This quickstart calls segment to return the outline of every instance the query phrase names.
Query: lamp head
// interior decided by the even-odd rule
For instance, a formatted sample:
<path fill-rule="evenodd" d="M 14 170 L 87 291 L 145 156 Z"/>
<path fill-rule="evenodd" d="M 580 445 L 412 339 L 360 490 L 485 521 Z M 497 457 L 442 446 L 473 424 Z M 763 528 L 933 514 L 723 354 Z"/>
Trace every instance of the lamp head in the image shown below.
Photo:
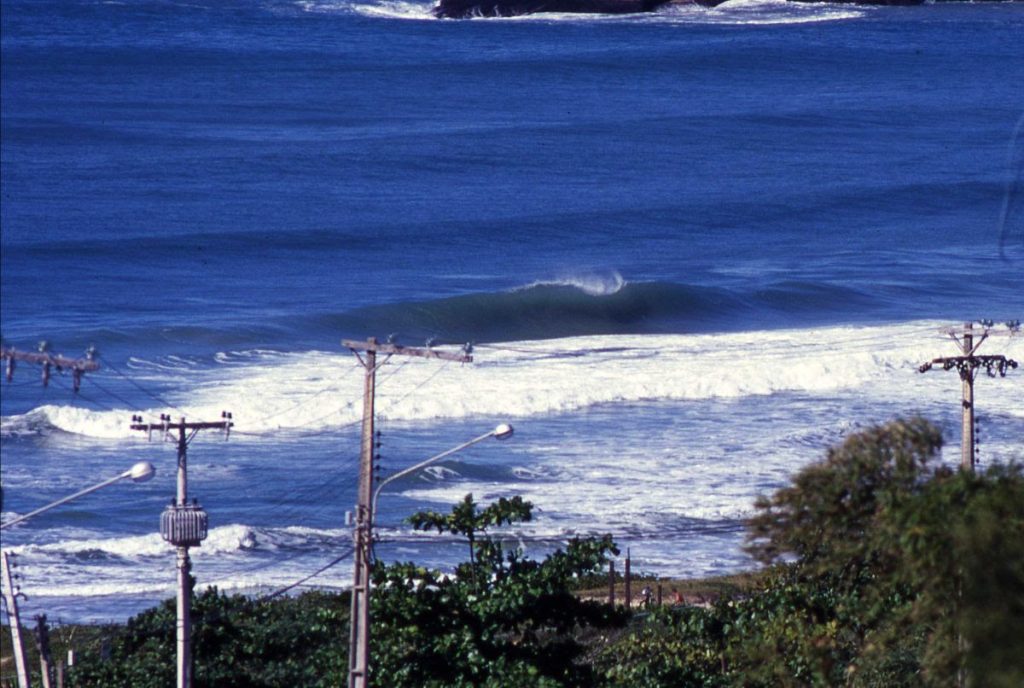
<path fill-rule="evenodd" d="M 510 424 L 502 423 L 495 428 L 493 432 L 496 439 L 501 440 L 507 439 L 513 435 L 514 431 L 513 427 Z"/>
<path fill-rule="evenodd" d="M 130 470 L 127 477 L 129 477 L 136 483 L 144 482 L 150 480 L 155 474 L 155 467 L 149 462 L 143 461 L 135 464 Z"/>

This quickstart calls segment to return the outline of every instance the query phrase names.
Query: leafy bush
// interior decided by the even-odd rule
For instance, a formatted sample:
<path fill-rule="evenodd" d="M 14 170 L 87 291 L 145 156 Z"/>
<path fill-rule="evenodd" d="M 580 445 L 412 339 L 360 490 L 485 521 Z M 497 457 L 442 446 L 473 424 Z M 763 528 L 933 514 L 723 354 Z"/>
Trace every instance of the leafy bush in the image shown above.
<path fill-rule="evenodd" d="M 487 537 L 487 527 L 530 520 L 533 506 L 519 498 L 502 499 L 480 510 L 469 495 L 448 514 L 429 512 L 414 515 L 410 520 L 417 529 L 433 529 L 466 537 L 470 560 L 458 566 L 453 576 L 407 563 L 379 567 L 374 570 L 373 620 L 373 682 L 380 686 L 589 686 L 595 683 L 589 666 L 579 661 L 585 647 L 574 635 L 587 629 L 613 627 L 622 623 L 623 616 L 602 603 L 581 600 L 571 593 L 575 580 L 599 569 L 615 549 L 610 537 L 572 541 L 540 562 L 526 559 L 519 550 L 506 551 L 500 540 Z"/>
<path fill-rule="evenodd" d="M 238 595 L 224 595 L 213 587 L 193 597 L 192 609 L 194 676 L 194 685 L 224 688 L 299 686 L 336 686 L 345 683 L 347 673 L 348 595 L 313 592 L 298 597 L 273 600 L 253 599 Z M 90 652 L 78 655 L 74 670 L 68 673 L 70 686 L 113 688 L 164 688 L 175 683 L 176 665 L 176 602 L 169 600 L 130 619 L 110 645 L 109 652 Z"/>

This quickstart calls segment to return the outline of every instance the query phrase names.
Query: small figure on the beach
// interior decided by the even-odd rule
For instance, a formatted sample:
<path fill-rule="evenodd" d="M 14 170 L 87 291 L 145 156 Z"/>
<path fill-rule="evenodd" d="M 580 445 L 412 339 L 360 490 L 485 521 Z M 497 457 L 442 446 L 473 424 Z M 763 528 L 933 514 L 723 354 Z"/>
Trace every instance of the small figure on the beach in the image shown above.
<path fill-rule="evenodd" d="M 642 603 L 643 608 L 650 608 L 652 601 L 653 592 L 650 586 L 645 586 L 641 591 Z"/>
<path fill-rule="evenodd" d="M 673 597 L 673 604 L 683 604 L 684 600 L 681 594 L 674 586 L 671 590 Z"/>

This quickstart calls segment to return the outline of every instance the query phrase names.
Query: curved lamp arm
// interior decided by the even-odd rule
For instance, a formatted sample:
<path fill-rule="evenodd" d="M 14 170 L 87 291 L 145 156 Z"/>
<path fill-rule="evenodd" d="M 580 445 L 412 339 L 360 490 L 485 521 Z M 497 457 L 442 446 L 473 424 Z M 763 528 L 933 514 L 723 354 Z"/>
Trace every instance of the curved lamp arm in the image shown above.
<path fill-rule="evenodd" d="M 392 475 L 380 482 L 374 492 L 371 505 L 370 522 L 374 522 L 377 509 L 377 502 L 381 491 L 388 484 L 400 478 L 410 474 L 451 455 L 492 437 L 501 440 L 511 437 L 514 431 L 513 427 L 506 423 L 502 423 L 492 430 L 471 440 L 433 456 L 399 472 Z"/>
<path fill-rule="evenodd" d="M 130 479 L 134 482 L 144 482 L 152 478 L 155 474 L 155 469 L 151 463 L 143 461 L 137 463 L 130 469 L 116 476 L 49 504 L 16 518 L 0 524 L 0 529 L 5 529 L 42 513 L 117 482 L 124 479 Z"/>

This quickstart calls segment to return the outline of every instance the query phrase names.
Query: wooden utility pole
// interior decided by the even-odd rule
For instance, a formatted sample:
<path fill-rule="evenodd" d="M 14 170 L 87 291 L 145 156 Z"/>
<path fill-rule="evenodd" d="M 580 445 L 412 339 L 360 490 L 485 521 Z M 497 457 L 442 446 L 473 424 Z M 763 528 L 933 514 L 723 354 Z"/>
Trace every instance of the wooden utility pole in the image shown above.
<path fill-rule="evenodd" d="M 353 352 L 365 369 L 364 398 L 359 475 L 354 536 L 354 566 L 351 599 L 348 688 L 369 688 L 370 577 L 373 518 L 372 507 L 375 422 L 374 415 L 376 370 L 395 354 L 472 363 L 472 356 L 467 352 L 456 354 L 436 351 L 428 348 L 405 347 L 391 343 L 380 343 L 373 337 L 365 341 L 343 340 L 342 345 Z M 387 356 L 381 363 L 377 362 L 378 353 Z"/>
<path fill-rule="evenodd" d="M 7 361 L 6 370 L 6 378 L 8 382 L 12 381 L 17 361 L 40 364 L 42 368 L 42 380 L 44 387 L 48 386 L 51 375 L 51 369 L 56 368 L 59 372 L 66 369 L 71 371 L 73 379 L 73 390 L 77 393 L 80 388 L 82 375 L 86 372 L 98 370 L 100 366 L 95 360 L 96 350 L 91 347 L 87 350 L 84 358 L 71 359 L 60 355 L 49 353 L 49 344 L 45 341 L 40 343 L 38 352 L 22 352 L 12 348 L 0 348 L 0 359 Z"/>
<path fill-rule="evenodd" d="M 14 657 L 19 688 L 30 688 L 24 647 L 21 636 L 21 627 L 17 599 L 18 593 L 13 584 L 13 578 L 10 572 L 9 556 L 7 552 L 0 552 L 0 562 L 2 570 L 3 594 L 7 609 L 12 639 L 12 653 Z"/>
<path fill-rule="evenodd" d="M 228 433 L 233 425 L 231 413 L 223 412 L 221 422 L 187 422 L 182 417 L 178 423 L 172 423 L 169 415 L 162 414 L 160 424 L 143 423 L 141 416 L 133 416 L 131 429 L 145 431 L 151 434 L 155 430 L 160 431 L 164 437 L 175 438 L 171 431 L 177 431 L 177 484 L 176 499 L 161 515 L 160 528 L 163 539 L 177 547 L 177 688 L 192 688 L 191 640 L 190 635 L 190 610 L 191 596 L 189 547 L 199 546 L 206 537 L 208 530 L 208 516 L 197 502 L 188 503 L 187 484 L 187 446 L 200 430 L 218 429 Z"/>
<path fill-rule="evenodd" d="M 632 597 L 631 592 L 631 563 L 630 550 L 628 547 L 627 550 L 624 568 L 624 597 L 626 609 L 630 609 Z"/>
<path fill-rule="evenodd" d="M 972 322 L 965 323 L 962 328 L 950 327 L 941 331 L 952 338 L 960 350 L 960 355 L 951 357 L 940 357 L 919 366 L 919 372 L 924 373 L 936 366 L 940 366 L 946 371 L 956 368 L 962 381 L 962 441 L 961 464 L 962 470 L 973 471 L 976 462 L 975 451 L 975 416 L 974 383 L 979 369 L 984 368 L 990 377 L 1005 377 L 1007 370 L 1018 368 L 1017 362 L 1002 355 L 977 355 L 977 350 L 985 340 L 992 336 L 1012 336 L 1019 333 L 1020 325 L 1019 321 L 1007 323 L 1007 330 L 994 330 L 992 322 L 982 322 L 982 330 L 975 330 Z"/>
<path fill-rule="evenodd" d="M 46 615 L 36 615 L 36 639 L 37 649 L 39 656 L 42 688 L 51 688 L 51 668 L 52 660 L 49 636 L 49 632 Z"/>
<path fill-rule="evenodd" d="M 616 582 L 615 573 L 615 564 L 614 560 L 609 560 L 609 606 L 614 609 L 616 601 L 615 597 L 615 586 Z"/>

